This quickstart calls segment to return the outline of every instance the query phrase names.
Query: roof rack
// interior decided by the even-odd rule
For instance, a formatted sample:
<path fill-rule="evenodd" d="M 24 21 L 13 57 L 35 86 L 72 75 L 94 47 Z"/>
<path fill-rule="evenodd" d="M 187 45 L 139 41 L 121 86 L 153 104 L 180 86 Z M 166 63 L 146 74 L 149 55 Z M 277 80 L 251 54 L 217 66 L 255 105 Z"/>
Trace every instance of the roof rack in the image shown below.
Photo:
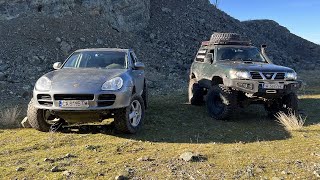
<path fill-rule="evenodd" d="M 243 38 L 240 34 L 234 33 L 222 33 L 214 32 L 211 36 L 210 41 L 209 39 L 209 44 L 206 46 L 215 45 L 245 45 L 247 46 L 252 45 L 251 41 L 248 40 Z"/>
<path fill-rule="evenodd" d="M 251 41 L 219 41 L 217 42 L 213 42 L 209 44 L 211 45 L 241 45 L 248 46 L 252 45 Z"/>

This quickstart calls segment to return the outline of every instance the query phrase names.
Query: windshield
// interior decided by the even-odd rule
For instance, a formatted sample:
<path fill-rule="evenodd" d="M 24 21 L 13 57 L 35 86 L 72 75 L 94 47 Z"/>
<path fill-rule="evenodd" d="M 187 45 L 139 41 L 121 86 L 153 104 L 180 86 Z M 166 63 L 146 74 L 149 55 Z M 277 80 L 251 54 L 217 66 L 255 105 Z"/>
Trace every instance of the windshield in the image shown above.
<path fill-rule="evenodd" d="M 68 58 L 65 64 L 64 64 L 63 68 L 89 68 L 108 69 L 126 69 L 126 53 L 124 52 L 76 52 Z"/>
<path fill-rule="evenodd" d="M 241 61 L 260 62 L 266 62 L 265 60 L 257 48 L 253 47 L 222 47 L 217 49 L 217 56 L 218 60 L 227 61 Z"/>

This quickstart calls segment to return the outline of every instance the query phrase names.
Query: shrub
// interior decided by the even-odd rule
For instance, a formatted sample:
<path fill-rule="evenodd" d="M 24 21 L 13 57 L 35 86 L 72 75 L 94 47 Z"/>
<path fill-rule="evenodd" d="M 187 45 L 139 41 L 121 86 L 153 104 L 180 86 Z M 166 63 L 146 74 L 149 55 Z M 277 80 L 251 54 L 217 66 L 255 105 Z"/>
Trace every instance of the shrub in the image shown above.
<path fill-rule="evenodd" d="M 0 112 L 0 128 L 11 128 L 20 127 L 19 116 L 21 113 L 21 111 L 18 106 L 14 106 L 16 107 L 6 109 Z"/>
<path fill-rule="evenodd" d="M 276 114 L 277 121 L 287 130 L 291 131 L 292 130 L 298 130 L 302 128 L 306 120 L 306 118 L 302 118 L 300 115 L 298 116 L 294 113 L 291 111 L 290 110 L 287 114 L 283 112 L 280 112 Z"/>

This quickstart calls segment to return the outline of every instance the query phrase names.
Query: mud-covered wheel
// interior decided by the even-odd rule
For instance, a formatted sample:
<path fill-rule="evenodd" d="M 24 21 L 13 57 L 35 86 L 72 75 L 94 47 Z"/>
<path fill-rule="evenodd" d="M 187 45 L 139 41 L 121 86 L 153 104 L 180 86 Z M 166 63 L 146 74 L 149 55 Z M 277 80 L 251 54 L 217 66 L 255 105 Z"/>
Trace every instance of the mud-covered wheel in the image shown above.
<path fill-rule="evenodd" d="M 124 133 L 134 134 L 135 133 L 142 127 L 145 115 L 145 110 L 144 101 L 142 97 L 138 95 L 133 95 L 131 99 L 130 105 L 128 107 L 116 110 L 114 114 L 114 123 L 116 130 L 117 130 Z"/>
<path fill-rule="evenodd" d="M 209 91 L 207 95 L 206 104 L 209 115 L 213 118 L 217 120 L 225 120 L 231 117 L 231 116 L 236 109 L 237 107 L 237 93 L 226 87 L 222 85 L 214 85 Z"/>
<path fill-rule="evenodd" d="M 28 106 L 27 114 L 28 120 L 32 128 L 36 129 L 43 132 L 48 132 L 50 129 L 51 124 L 48 123 L 47 120 L 48 119 L 50 115 L 48 111 L 41 109 L 39 109 L 35 108 L 34 104 L 34 100 L 32 98 Z"/>
<path fill-rule="evenodd" d="M 274 101 L 273 103 L 265 104 L 264 107 L 267 113 L 267 116 L 270 118 L 275 118 L 276 114 L 281 111 L 280 110 L 281 105 L 279 103 L 281 102 Z M 280 101 L 279 99 L 278 101 Z"/>
<path fill-rule="evenodd" d="M 287 95 L 286 95 L 283 97 L 273 101 L 272 103 L 266 104 L 265 105 L 265 110 L 267 111 L 268 115 L 270 118 L 274 118 L 277 113 L 282 112 L 287 113 L 285 114 L 292 113 L 297 113 L 298 111 L 298 98 L 296 94 L 295 93 L 291 93 Z"/>
<path fill-rule="evenodd" d="M 198 106 L 203 105 L 204 101 L 203 99 L 204 97 L 204 91 L 199 84 L 196 79 L 190 79 L 188 91 L 188 96 L 189 102 L 191 105 L 195 105 Z"/>

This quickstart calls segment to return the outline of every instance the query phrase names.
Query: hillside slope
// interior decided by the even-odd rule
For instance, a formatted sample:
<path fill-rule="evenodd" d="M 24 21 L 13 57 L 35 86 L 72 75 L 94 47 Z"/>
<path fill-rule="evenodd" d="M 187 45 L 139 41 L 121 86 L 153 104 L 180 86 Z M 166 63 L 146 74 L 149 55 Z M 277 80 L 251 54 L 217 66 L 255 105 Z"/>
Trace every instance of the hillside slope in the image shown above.
<path fill-rule="evenodd" d="M 273 21 L 265 20 L 242 22 L 217 9 L 206 0 L 177 0 L 173 1 L 159 0 L 146 0 L 142 1 L 132 0 L 108 1 L 102 3 L 97 1 L 83 0 L 70 0 L 67 4 L 64 0 L 49 1 L 45 0 L 39 1 L 1 0 L 0 5 L 0 72 L 1 102 L 8 102 L 14 100 L 20 101 L 23 97 L 25 102 L 29 100 L 34 83 L 39 76 L 51 70 L 52 63 L 56 61 L 63 61 L 71 51 L 81 48 L 102 47 L 110 47 L 131 48 L 135 49 L 140 59 L 146 63 L 149 83 L 152 92 L 163 92 L 163 89 L 171 91 L 179 89 L 185 89 L 188 79 L 188 69 L 199 46 L 200 42 L 208 39 L 213 32 L 238 32 L 250 38 L 257 45 L 266 43 L 269 47 L 268 51 L 275 63 L 292 67 L 296 69 L 313 69 L 320 66 L 320 46 L 314 44 L 292 34 L 285 28 Z"/>

